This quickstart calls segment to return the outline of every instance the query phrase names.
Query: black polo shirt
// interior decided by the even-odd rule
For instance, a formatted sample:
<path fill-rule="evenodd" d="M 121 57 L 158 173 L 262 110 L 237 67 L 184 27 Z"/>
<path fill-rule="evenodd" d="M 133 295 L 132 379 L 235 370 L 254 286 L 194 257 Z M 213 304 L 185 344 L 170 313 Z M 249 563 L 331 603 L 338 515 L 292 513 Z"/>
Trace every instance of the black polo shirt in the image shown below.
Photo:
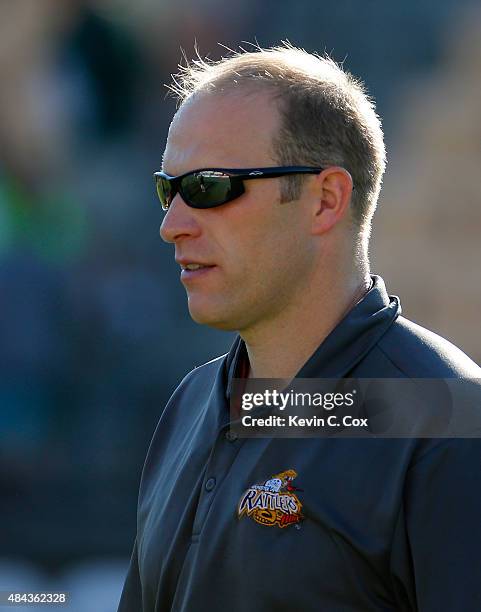
<path fill-rule="evenodd" d="M 118 612 L 286 612 L 419 610 L 425 612 L 481 610 L 481 498 L 480 487 L 481 445 L 478 439 L 349 439 L 343 438 L 293 439 L 237 439 L 229 430 L 229 396 L 231 379 L 245 367 L 246 352 L 244 342 L 238 336 L 229 353 L 191 371 L 173 394 L 161 417 L 146 458 L 139 493 L 137 535 Z M 401 317 L 399 299 L 387 295 L 382 279 L 373 276 L 373 287 L 322 343 L 296 376 L 307 378 L 363 377 L 480 378 L 481 369 L 452 344 Z M 272 523 L 273 511 L 255 514 L 251 507 L 261 495 L 286 519 Z"/>

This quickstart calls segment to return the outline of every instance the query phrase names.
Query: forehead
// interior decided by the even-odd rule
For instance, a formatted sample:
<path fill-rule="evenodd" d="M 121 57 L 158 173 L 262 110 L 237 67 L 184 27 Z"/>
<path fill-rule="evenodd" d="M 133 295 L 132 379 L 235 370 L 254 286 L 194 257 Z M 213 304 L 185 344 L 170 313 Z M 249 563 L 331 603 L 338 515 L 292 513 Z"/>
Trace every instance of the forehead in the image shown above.
<path fill-rule="evenodd" d="M 175 115 L 170 128 L 163 163 L 164 170 L 170 174 L 178 174 L 202 167 L 245 167 L 268 166 L 273 164 L 272 139 L 277 134 L 279 126 L 279 116 L 275 101 L 265 92 L 246 94 L 238 92 L 229 94 L 210 93 L 202 94 L 184 103 Z"/>

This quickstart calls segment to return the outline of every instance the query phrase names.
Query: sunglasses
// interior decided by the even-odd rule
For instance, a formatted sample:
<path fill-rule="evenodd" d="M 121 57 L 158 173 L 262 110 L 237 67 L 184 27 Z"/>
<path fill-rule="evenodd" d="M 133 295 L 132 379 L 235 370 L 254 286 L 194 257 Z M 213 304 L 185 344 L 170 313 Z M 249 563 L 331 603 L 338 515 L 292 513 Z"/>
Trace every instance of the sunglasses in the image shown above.
<path fill-rule="evenodd" d="M 163 172 L 155 172 L 154 175 L 158 197 L 164 211 L 168 210 L 176 194 L 179 193 L 186 204 L 192 208 L 203 209 L 217 207 L 238 198 L 245 192 L 243 181 L 257 179 L 272 178 L 295 174 L 318 174 L 324 169 L 320 167 L 286 166 L 284 167 L 277 167 L 246 169 L 236 169 L 214 168 L 196 170 L 177 176 L 171 176 Z"/>

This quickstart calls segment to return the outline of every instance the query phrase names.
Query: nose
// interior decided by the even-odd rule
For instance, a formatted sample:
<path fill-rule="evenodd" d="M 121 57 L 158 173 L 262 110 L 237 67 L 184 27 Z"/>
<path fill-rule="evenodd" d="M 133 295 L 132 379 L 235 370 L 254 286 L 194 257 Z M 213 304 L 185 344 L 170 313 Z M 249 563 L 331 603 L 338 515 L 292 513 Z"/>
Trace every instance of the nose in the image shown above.
<path fill-rule="evenodd" d="M 195 237 L 200 234 L 201 229 L 195 215 L 195 210 L 185 204 L 180 195 L 176 194 L 164 218 L 160 228 L 160 237 L 166 242 L 171 243 L 175 243 L 184 238 Z"/>

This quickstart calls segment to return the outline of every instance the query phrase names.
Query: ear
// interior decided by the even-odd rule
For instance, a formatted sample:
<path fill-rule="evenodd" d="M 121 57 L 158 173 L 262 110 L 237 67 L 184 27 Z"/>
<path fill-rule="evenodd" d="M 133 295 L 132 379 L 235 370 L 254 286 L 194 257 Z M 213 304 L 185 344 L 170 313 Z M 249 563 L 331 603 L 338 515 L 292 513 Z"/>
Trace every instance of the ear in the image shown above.
<path fill-rule="evenodd" d="M 353 182 L 350 173 L 342 167 L 335 166 L 327 168 L 317 175 L 311 185 L 315 191 L 315 205 L 312 210 L 313 214 L 312 219 L 312 233 L 316 235 L 320 235 L 329 231 L 339 222 L 343 219 L 350 204 L 353 187 Z"/>

